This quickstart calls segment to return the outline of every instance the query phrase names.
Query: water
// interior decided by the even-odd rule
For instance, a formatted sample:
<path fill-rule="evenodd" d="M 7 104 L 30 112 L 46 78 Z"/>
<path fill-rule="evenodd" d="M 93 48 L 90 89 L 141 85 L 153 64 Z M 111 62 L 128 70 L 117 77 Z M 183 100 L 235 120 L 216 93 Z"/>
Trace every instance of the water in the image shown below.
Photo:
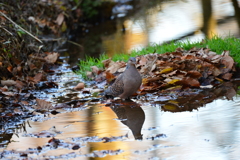
<path fill-rule="evenodd" d="M 220 89 L 217 88 L 211 92 L 203 92 L 208 94 L 209 98 L 204 100 L 212 100 L 211 95 L 215 92 L 216 99 L 202 107 L 198 106 L 194 101 L 189 100 L 189 103 L 193 103 L 192 108 L 197 108 L 191 112 L 187 111 L 181 112 L 165 112 L 158 100 L 163 101 L 168 100 L 160 96 L 148 95 L 145 97 L 153 97 L 145 100 L 143 96 L 139 99 L 128 102 L 116 101 L 110 105 L 103 104 L 99 101 L 95 102 L 86 102 L 81 106 L 77 108 L 73 108 L 57 109 L 60 113 L 56 115 L 45 115 L 39 114 L 27 120 L 24 128 L 15 132 L 10 139 L 11 142 L 5 148 L 1 148 L 0 151 L 14 151 L 13 154 L 9 154 L 3 158 L 17 159 L 26 152 L 28 158 L 39 159 L 100 159 L 128 159 L 132 160 L 141 159 L 169 159 L 178 160 L 193 159 L 200 160 L 204 159 L 229 160 L 235 160 L 239 159 L 240 153 L 240 107 L 240 95 L 235 95 L 232 100 L 227 100 L 227 97 L 220 93 Z M 60 82 L 58 92 L 55 91 L 44 94 L 41 98 L 56 103 L 71 101 L 75 99 L 79 100 L 90 97 L 72 89 L 79 82 L 79 77 L 69 72 L 67 69 L 65 74 L 54 76 L 49 78 Z M 50 143 L 53 137 L 61 141 L 61 143 L 55 146 Z M 236 86 L 226 83 L 229 92 L 234 88 L 237 90 Z M 37 148 L 42 148 L 37 152 L 29 152 L 37 150 Z M 221 91 L 226 92 L 225 87 Z M 72 149 L 76 146 L 81 148 Z M 217 97 L 221 94 L 221 98 Z"/>
<path fill-rule="evenodd" d="M 240 97 L 238 96 L 232 101 L 218 99 L 211 103 L 192 112 L 180 112 L 178 113 L 164 112 L 158 107 L 149 106 L 141 106 L 145 115 L 145 120 L 141 132 L 143 136 L 143 141 L 135 140 L 130 129 L 116 118 L 118 118 L 111 108 L 103 106 L 99 104 L 92 104 L 89 109 L 78 111 L 63 113 L 56 115 L 51 115 L 49 120 L 42 122 L 34 122 L 30 120 L 26 128 L 26 133 L 22 133 L 15 135 L 11 138 L 12 143 L 7 146 L 6 150 L 26 150 L 29 148 L 36 148 L 36 146 L 41 146 L 46 145 L 50 138 L 38 138 L 25 136 L 28 133 L 36 133 L 41 131 L 48 130 L 54 126 L 56 131 L 61 131 L 62 133 L 56 135 L 55 138 L 60 139 L 66 142 L 81 142 L 72 140 L 79 137 L 92 137 L 97 136 L 100 138 L 104 137 L 123 136 L 123 138 L 115 141 L 106 143 L 100 142 L 85 142 L 83 147 L 75 152 L 76 155 L 81 155 L 88 154 L 96 150 L 116 150 L 120 149 L 124 151 L 118 155 L 106 155 L 105 159 L 147 159 L 151 158 L 162 159 L 218 159 L 216 160 L 238 159 L 240 155 L 240 110 L 239 106 L 240 102 Z M 31 157 L 40 159 L 44 157 L 57 156 L 73 152 L 74 151 L 66 147 L 47 151 L 38 155 L 28 155 Z M 89 159 L 86 157 L 78 157 L 75 159 Z M 133 121 L 137 119 L 139 115 L 135 115 Z M 164 135 L 156 138 L 160 134 Z M 69 154 L 67 157 L 71 157 Z"/>
<path fill-rule="evenodd" d="M 231 0 L 212 0 L 212 13 L 209 8 L 209 4 L 204 5 L 206 12 L 203 13 L 202 1 L 205 2 L 210 2 L 207 0 L 194 0 L 178 1 L 175 0 L 171 1 L 153 1 L 154 5 L 150 6 L 142 2 L 137 3 L 137 7 L 133 5 L 133 8 L 138 7 L 136 10 L 131 10 L 133 13 L 128 16 L 122 17 L 103 24 L 98 25 L 89 29 L 84 38 L 79 37 L 80 39 L 78 42 L 84 47 L 78 50 L 78 54 L 74 54 L 71 60 L 71 64 L 76 63 L 76 57 L 83 58 L 85 54 L 95 56 L 104 53 L 110 56 L 117 53 L 127 53 L 134 49 L 140 49 L 150 44 L 155 43 L 159 44 L 173 40 L 190 40 L 191 42 L 200 41 L 207 36 L 210 37 L 214 34 L 224 37 L 231 35 L 236 37 L 240 37 L 240 32 L 237 20 L 234 16 L 234 8 Z M 206 18 L 209 18 L 209 21 L 204 19 L 204 14 L 206 14 Z M 71 46 L 71 48 L 75 46 Z"/>

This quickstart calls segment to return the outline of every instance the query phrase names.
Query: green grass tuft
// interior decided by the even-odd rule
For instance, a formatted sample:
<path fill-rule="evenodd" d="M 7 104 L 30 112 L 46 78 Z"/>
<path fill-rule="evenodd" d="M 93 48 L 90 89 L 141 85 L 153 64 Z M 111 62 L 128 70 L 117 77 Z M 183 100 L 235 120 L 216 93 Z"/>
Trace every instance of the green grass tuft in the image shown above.
<path fill-rule="evenodd" d="M 211 39 L 206 39 L 201 42 L 199 42 L 191 43 L 189 40 L 185 41 L 177 41 L 175 42 L 173 41 L 169 43 L 158 45 L 160 44 L 152 44 L 140 50 L 134 50 L 129 54 L 125 54 L 123 53 L 119 54 L 115 54 L 112 58 L 113 61 L 123 61 L 128 62 L 126 61 L 130 58 L 128 57 L 134 57 L 151 53 L 158 53 L 160 54 L 168 52 L 172 52 L 176 50 L 176 48 L 182 47 L 184 50 L 188 50 L 194 47 L 200 48 L 204 47 L 205 48 L 210 48 L 210 49 L 218 54 L 220 54 L 225 50 L 229 50 L 230 54 L 237 63 L 240 63 L 240 39 L 231 36 L 224 38 L 222 38 L 218 36 L 215 36 Z M 80 71 L 76 72 L 82 75 L 84 79 L 87 79 L 86 75 L 86 71 L 91 71 L 91 66 L 97 66 L 98 68 L 102 68 L 104 67 L 102 63 L 102 61 L 109 58 L 106 54 L 101 54 L 103 55 L 100 55 L 99 59 L 90 57 L 86 57 L 86 59 L 85 60 L 81 60 L 79 65 L 80 67 Z"/>

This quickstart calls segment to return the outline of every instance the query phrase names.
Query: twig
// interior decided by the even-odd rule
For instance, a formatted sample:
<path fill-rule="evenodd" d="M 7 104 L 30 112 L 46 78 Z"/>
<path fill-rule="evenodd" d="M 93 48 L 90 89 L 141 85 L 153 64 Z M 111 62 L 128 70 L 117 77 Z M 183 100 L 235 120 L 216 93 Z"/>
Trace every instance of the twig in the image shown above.
<path fill-rule="evenodd" d="M 12 36 L 13 36 L 13 34 L 5 28 L 0 25 L 0 29 L 1 28 L 5 31 Z"/>
<path fill-rule="evenodd" d="M 68 40 L 68 42 L 80 47 L 81 48 L 83 48 L 83 46 L 75 42 Z"/>
<path fill-rule="evenodd" d="M 42 41 L 27 31 L 13 21 L 9 18 L 2 12 L 0 10 L 0 14 L 7 19 L 12 23 L 25 32 L 33 38 L 38 41 L 38 42 L 43 43 Z"/>
<path fill-rule="evenodd" d="M 47 41 L 45 42 L 52 41 L 59 41 L 63 39 L 64 38 L 55 38 L 57 39 L 51 38 L 53 39 L 40 39 L 43 41 Z"/>

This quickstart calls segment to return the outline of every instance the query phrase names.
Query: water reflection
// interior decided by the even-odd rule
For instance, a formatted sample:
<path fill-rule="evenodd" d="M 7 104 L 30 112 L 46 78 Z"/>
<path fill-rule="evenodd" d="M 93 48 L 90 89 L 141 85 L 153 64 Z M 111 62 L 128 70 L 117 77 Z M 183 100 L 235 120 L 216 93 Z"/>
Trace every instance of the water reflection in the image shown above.
<path fill-rule="evenodd" d="M 167 158 L 172 159 L 238 159 L 239 154 L 240 136 L 240 96 L 231 96 L 234 101 L 219 99 L 205 105 L 205 107 L 201 107 L 191 112 L 165 112 L 151 105 L 146 101 L 137 100 L 137 102 L 123 102 L 119 100 L 113 102 L 112 107 L 106 107 L 102 104 L 93 104 L 84 110 L 68 112 L 49 116 L 47 121 L 37 122 L 33 119 L 29 121 L 29 125 L 25 126 L 25 131 L 19 131 L 18 135 L 15 134 L 10 137 L 11 143 L 7 144 L 6 148 L 0 150 L 13 151 L 24 151 L 29 148 L 33 148 L 47 146 L 48 142 L 52 137 L 39 138 L 26 136 L 35 133 L 41 133 L 41 131 L 48 130 L 56 125 L 56 130 L 61 132 L 54 137 L 62 142 L 72 144 L 78 144 L 82 148 L 73 151 L 71 148 L 58 147 L 57 149 L 46 148 L 36 154 L 28 152 L 28 158 L 39 159 L 53 158 L 55 156 L 65 157 L 75 159 L 98 159 L 97 157 L 106 156 L 105 159 L 135 159 L 139 158 L 144 159 L 150 159 L 155 157 L 161 159 Z M 218 97 L 224 93 L 230 93 L 235 86 L 227 83 L 221 93 L 216 90 L 214 94 Z M 114 155 L 109 154 L 105 155 L 100 151 L 111 150 L 124 150 L 120 154 Z M 113 142 L 102 141 L 102 139 L 113 139 Z M 134 141 L 135 138 L 142 138 L 142 141 Z M 116 116 L 121 120 L 126 120 L 121 122 L 116 120 Z M 133 136 L 127 133 L 132 130 Z M 166 137 L 158 136 L 162 134 L 166 135 Z"/>
<path fill-rule="evenodd" d="M 117 17 L 110 20 L 105 19 L 104 23 L 99 23 L 92 25 L 83 25 L 70 33 L 75 38 L 69 39 L 80 44 L 83 47 L 76 46 L 72 44 L 69 44 L 69 51 L 70 58 L 69 63 L 74 64 L 78 62 L 77 57 L 83 59 L 86 55 L 98 58 L 99 54 L 105 53 L 111 56 L 117 53 L 126 53 L 133 49 L 140 49 L 152 43 L 161 43 L 173 40 L 186 40 L 186 38 L 192 41 L 198 41 L 206 37 L 210 38 L 215 34 L 223 36 L 233 35 L 239 38 L 240 34 L 240 15 L 239 2 L 236 0 L 228 0 L 224 1 L 214 0 L 201 0 L 175 1 L 162 1 L 160 0 L 146 3 L 145 1 L 130 0 L 123 3 L 118 3 L 115 5 L 121 8 L 125 8 L 124 13 L 126 16 L 117 18 Z M 72 51 L 74 55 L 70 55 Z"/>
<path fill-rule="evenodd" d="M 170 97 L 168 93 L 164 94 L 164 92 L 158 93 L 151 99 L 151 103 L 155 105 L 160 105 L 163 111 L 178 112 L 191 111 L 196 110 L 200 107 L 202 107 L 211 102 L 212 102 L 217 99 L 222 99 L 233 100 L 233 98 L 237 95 L 238 89 L 239 91 L 238 87 L 240 84 L 238 81 L 234 81 L 236 82 L 227 82 L 223 83 L 216 87 L 210 86 L 210 88 L 206 88 L 202 90 L 187 90 L 179 92 L 173 93 L 172 92 Z"/>
<path fill-rule="evenodd" d="M 145 115 L 143 110 L 139 104 L 131 100 L 125 101 L 119 100 L 117 100 L 111 103 L 111 108 L 115 113 L 117 115 L 118 119 L 120 119 L 122 123 L 130 128 L 136 140 L 137 139 L 142 140 L 142 136 L 141 131 L 143 124 L 145 120 Z"/>

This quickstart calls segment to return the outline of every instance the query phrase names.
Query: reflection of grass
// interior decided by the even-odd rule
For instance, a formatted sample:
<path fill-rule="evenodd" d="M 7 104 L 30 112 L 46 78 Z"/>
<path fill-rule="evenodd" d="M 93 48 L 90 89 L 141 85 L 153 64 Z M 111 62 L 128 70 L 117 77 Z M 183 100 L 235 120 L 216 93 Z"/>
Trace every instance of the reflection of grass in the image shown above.
<path fill-rule="evenodd" d="M 200 48 L 205 47 L 210 48 L 212 52 L 213 51 L 219 54 L 221 54 L 224 50 L 228 50 L 230 51 L 230 55 L 234 58 L 235 61 L 239 63 L 240 61 L 240 39 L 239 39 L 232 37 L 222 38 L 218 36 L 216 36 L 211 39 L 205 39 L 204 41 L 200 42 L 192 43 L 189 41 L 183 42 L 181 41 L 173 42 L 166 44 L 161 45 L 155 44 L 150 45 L 145 48 L 141 50 L 135 50 L 133 51 L 129 54 L 115 54 L 112 58 L 113 61 L 122 60 L 126 62 L 129 58 L 130 57 L 134 57 L 151 53 L 159 53 L 159 54 L 168 52 L 172 52 L 176 50 L 176 48 L 180 47 L 186 50 L 188 50 L 194 47 Z M 79 73 L 83 75 L 84 78 L 86 78 L 86 71 L 90 71 L 91 69 L 90 67 L 95 65 L 96 66 L 100 68 L 103 68 L 102 60 L 109 58 L 107 55 L 101 55 L 99 59 L 91 58 L 92 57 L 87 57 L 85 61 L 81 61 L 79 65 L 80 65 L 80 69 Z"/>

